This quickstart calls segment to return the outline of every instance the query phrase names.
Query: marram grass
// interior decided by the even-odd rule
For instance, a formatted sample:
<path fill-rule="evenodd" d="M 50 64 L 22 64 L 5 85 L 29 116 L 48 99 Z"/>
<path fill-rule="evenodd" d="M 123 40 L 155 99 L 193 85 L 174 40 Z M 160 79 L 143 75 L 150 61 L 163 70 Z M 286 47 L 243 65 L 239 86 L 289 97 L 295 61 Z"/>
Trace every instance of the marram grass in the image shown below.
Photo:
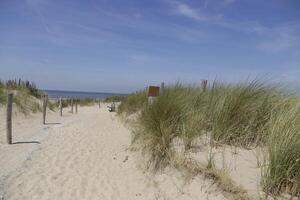
<path fill-rule="evenodd" d="M 123 100 L 117 112 L 131 114 L 136 113 L 138 116 L 138 125 L 135 131 L 135 141 L 139 141 L 144 152 L 149 155 L 149 163 L 156 169 L 166 166 L 174 153 L 171 147 L 173 139 L 177 137 L 182 138 L 186 151 L 193 146 L 193 142 L 195 138 L 199 138 L 203 133 L 209 133 L 214 143 L 226 144 L 248 148 L 253 148 L 259 145 L 264 146 L 267 150 L 267 161 L 264 169 L 262 185 L 267 194 L 278 194 L 286 192 L 295 196 L 300 195 L 300 107 L 300 100 L 296 97 L 292 95 L 287 95 L 275 86 L 270 85 L 258 80 L 236 84 L 225 84 L 215 81 L 204 91 L 201 87 L 178 84 L 167 86 L 163 92 L 152 106 L 147 106 L 147 97 L 146 90 L 130 95 Z"/>
<path fill-rule="evenodd" d="M 268 129 L 267 129 L 269 137 L 267 143 L 268 158 L 266 162 L 266 166 L 264 171 L 263 184 L 264 190 L 269 194 L 278 194 L 285 192 L 300 197 L 300 103 L 289 99 L 287 99 L 275 108 L 268 125 Z"/>
<path fill-rule="evenodd" d="M 147 95 L 146 90 L 143 90 L 127 96 L 122 100 L 122 102 L 118 108 L 118 113 L 120 114 L 122 113 L 131 114 L 135 113 L 139 111 L 144 107 L 146 106 L 147 100 Z"/>
<path fill-rule="evenodd" d="M 25 114 L 27 114 L 31 112 L 36 112 L 41 111 L 41 106 L 40 108 L 39 100 L 42 95 L 42 91 L 38 90 L 35 84 L 31 82 L 27 81 L 22 81 L 20 78 L 17 82 L 17 80 L 8 80 L 4 82 L 0 80 L 0 105 L 5 105 L 7 100 L 7 96 L 8 92 L 13 92 L 14 96 L 13 100 L 16 107 L 19 111 Z"/>

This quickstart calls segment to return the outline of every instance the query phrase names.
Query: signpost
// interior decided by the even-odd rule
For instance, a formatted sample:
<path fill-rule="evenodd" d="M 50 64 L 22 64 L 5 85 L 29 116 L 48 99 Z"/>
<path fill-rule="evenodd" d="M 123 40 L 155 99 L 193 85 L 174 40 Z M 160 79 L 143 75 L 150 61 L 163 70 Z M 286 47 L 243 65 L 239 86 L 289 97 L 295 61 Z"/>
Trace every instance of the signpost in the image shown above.
<path fill-rule="evenodd" d="M 148 105 L 152 105 L 156 99 L 159 95 L 159 93 L 160 87 L 154 86 L 149 86 L 148 93 Z"/>

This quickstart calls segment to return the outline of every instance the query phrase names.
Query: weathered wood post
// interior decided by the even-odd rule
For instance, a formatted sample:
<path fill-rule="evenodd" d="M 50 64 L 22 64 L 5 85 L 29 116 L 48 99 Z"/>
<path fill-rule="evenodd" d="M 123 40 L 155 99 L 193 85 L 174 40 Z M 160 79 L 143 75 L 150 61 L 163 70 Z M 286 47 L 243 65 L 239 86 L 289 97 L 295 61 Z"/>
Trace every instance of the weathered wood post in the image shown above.
<path fill-rule="evenodd" d="M 78 99 L 76 99 L 75 102 L 75 112 L 78 113 L 78 104 L 77 106 L 78 102 Z"/>
<path fill-rule="evenodd" d="M 71 113 L 73 113 L 73 105 L 74 107 L 73 97 L 71 100 Z"/>
<path fill-rule="evenodd" d="M 7 97 L 7 113 L 6 120 L 7 136 L 7 142 L 8 144 L 12 144 L 12 111 L 13 97 L 13 93 L 9 93 Z"/>
<path fill-rule="evenodd" d="M 165 83 L 163 82 L 162 81 L 159 93 L 159 95 L 162 95 L 164 91 Z"/>
<path fill-rule="evenodd" d="M 101 103 L 100 99 L 98 99 L 99 109 L 101 106 L 100 101 Z"/>
<path fill-rule="evenodd" d="M 62 116 L 63 108 L 63 106 L 62 97 L 60 97 L 59 101 L 60 115 L 61 116 Z"/>
<path fill-rule="evenodd" d="M 204 92 L 206 91 L 207 87 L 207 83 L 208 81 L 204 79 L 204 80 L 201 81 L 201 87 Z"/>
<path fill-rule="evenodd" d="M 48 95 L 44 95 L 43 98 L 43 124 L 46 124 L 46 115 L 47 107 L 48 99 Z"/>
<path fill-rule="evenodd" d="M 159 92 L 160 88 L 156 86 L 149 86 L 148 93 L 148 105 L 151 106 L 159 95 Z"/>

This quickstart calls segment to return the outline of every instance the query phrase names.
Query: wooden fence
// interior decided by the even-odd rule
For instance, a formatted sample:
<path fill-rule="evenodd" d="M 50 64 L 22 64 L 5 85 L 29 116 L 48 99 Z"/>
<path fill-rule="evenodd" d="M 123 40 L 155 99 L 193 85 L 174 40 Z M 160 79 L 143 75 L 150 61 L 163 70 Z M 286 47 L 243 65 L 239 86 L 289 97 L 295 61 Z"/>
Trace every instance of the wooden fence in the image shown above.
<path fill-rule="evenodd" d="M 12 139 L 13 139 L 12 134 L 13 136 L 12 125 L 12 120 L 13 104 L 14 96 L 13 98 L 13 93 L 9 93 L 7 96 L 7 100 L 6 119 L 6 127 L 7 143 L 9 144 L 13 144 Z M 49 100 L 48 95 L 44 95 L 42 98 L 42 121 L 43 125 L 47 125 L 47 110 L 49 102 Z M 71 101 L 71 108 L 70 113 L 74 114 L 73 109 L 75 103 L 75 113 L 78 113 L 78 99 L 74 99 L 72 98 L 70 99 L 68 98 L 64 100 L 69 100 Z M 58 105 L 59 110 L 59 114 L 62 118 L 63 114 L 63 101 L 64 99 L 61 96 L 58 101 L 59 107 Z M 99 109 L 100 107 L 100 100 L 99 100 L 95 100 L 96 103 L 98 101 L 99 105 Z"/>

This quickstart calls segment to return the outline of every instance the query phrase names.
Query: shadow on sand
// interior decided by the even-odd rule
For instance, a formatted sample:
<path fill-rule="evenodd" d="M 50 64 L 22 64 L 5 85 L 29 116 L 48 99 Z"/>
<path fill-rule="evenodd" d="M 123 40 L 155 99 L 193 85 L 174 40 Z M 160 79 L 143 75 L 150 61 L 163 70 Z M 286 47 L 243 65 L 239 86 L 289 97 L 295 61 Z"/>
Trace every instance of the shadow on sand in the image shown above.
<path fill-rule="evenodd" d="M 45 123 L 45 125 L 58 125 L 62 123 L 60 123 Z"/>
<path fill-rule="evenodd" d="M 24 141 L 20 142 L 14 142 L 11 144 L 40 144 L 40 142 L 38 141 Z"/>

